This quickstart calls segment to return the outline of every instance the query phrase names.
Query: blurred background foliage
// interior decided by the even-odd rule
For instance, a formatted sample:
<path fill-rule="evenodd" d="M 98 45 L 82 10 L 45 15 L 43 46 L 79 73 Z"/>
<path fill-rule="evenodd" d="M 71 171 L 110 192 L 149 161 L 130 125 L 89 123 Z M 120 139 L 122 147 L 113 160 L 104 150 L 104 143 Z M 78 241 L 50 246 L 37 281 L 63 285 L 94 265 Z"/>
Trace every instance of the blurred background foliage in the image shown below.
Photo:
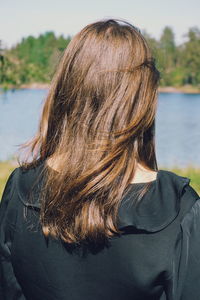
<path fill-rule="evenodd" d="M 24 38 L 16 45 L 9 49 L 4 48 L 2 43 L 0 43 L 0 83 L 2 87 L 11 87 L 9 86 L 19 87 L 24 84 L 35 83 L 49 83 L 65 48 L 69 43 L 71 39 L 71 36 L 65 37 L 62 35 L 56 36 L 52 30 L 39 35 L 38 37 L 30 36 Z M 156 60 L 157 67 L 161 73 L 161 86 L 170 86 L 179 87 L 188 85 L 200 88 L 200 30 L 196 27 L 190 28 L 184 37 L 186 41 L 179 45 L 176 45 L 174 33 L 172 27 L 166 26 L 163 30 L 159 40 L 149 35 L 146 31 L 142 31 L 150 46 L 152 48 L 153 54 Z"/>
<path fill-rule="evenodd" d="M 0 48 L 0 82 L 3 87 L 8 85 L 19 86 L 23 84 L 40 82 L 38 83 L 48 83 L 51 79 L 57 64 L 65 48 L 71 40 L 71 37 L 64 38 L 63 36 L 56 37 L 54 33 L 50 31 L 43 34 L 39 35 L 39 37 L 28 36 L 27 38 L 23 38 L 22 41 L 15 46 L 10 49 L 4 49 L 1 43 Z"/>
<path fill-rule="evenodd" d="M 177 46 L 175 43 L 175 38 L 174 33 L 172 27 L 166 26 L 163 31 L 160 40 L 156 40 L 144 32 L 145 37 L 149 43 L 153 51 L 153 54 L 156 59 L 157 65 L 162 77 L 161 82 L 161 86 L 173 86 L 177 87 L 186 85 L 190 85 L 200 87 L 200 30 L 196 27 L 190 28 L 185 36 L 185 42 Z"/>

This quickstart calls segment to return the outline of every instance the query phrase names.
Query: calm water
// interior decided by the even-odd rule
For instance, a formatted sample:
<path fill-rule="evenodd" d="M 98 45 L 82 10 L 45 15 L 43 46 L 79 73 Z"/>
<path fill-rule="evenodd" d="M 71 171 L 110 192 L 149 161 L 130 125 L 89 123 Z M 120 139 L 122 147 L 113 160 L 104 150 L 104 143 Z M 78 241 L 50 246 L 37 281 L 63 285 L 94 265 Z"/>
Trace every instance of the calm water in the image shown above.
<path fill-rule="evenodd" d="M 159 167 L 168 167 L 177 166 L 182 167 L 191 165 L 200 167 L 200 95 L 187 94 L 160 94 L 156 122 L 156 149 Z M 0 160 L 4 160 L 10 158 L 18 149 L 17 145 L 23 143 L 33 136 L 37 129 L 42 107 L 47 91 L 45 90 L 20 90 L 16 91 L 10 91 L 0 94 Z"/>

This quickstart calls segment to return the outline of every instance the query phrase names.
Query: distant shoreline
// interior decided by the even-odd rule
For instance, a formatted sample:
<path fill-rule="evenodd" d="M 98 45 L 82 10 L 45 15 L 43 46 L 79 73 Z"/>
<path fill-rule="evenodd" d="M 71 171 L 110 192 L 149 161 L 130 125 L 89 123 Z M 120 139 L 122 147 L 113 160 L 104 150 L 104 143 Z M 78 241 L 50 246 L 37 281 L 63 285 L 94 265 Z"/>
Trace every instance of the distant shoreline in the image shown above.
<path fill-rule="evenodd" d="M 200 88 L 193 87 L 189 86 L 175 87 L 167 86 L 169 87 L 159 87 L 159 89 L 158 89 L 160 93 L 175 93 L 192 94 L 200 94 Z"/>
<path fill-rule="evenodd" d="M 200 88 L 194 87 L 187 85 L 188 86 L 177 87 L 169 86 L 163 87 L 159 87 L 158 91 L 161 93 L 175 93 L 194 94 L 200 94 Z M 32 89 L 37 90 L 37 89 L 41 90 L 50 88 L 48 83 L 31 83 L 29 84 L 23 84 L 18 87 L 10 85 L 9 85 L 5 87 L 1 85 L 0 84 L 0 88 L 7 90 L 28 89 Z"/>

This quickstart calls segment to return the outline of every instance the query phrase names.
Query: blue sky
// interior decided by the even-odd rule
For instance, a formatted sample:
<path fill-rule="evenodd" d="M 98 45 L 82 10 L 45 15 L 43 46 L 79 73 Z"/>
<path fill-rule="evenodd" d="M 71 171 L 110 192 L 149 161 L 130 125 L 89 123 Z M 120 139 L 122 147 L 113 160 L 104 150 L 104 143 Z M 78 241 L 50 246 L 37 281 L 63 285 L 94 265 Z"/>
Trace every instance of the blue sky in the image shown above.
<path fill-rule="evenodd" d="M 56 34 L 73 35 L 83 28 L 87 24 L 100 19 L 110 17 L 125 19 L 141 29 L 144 29 L 154 37 L 159 38 L 163 28 L 167 25 L 171 26 L 174 30 L 176 42 L 181 43 L 184 39 L 183 34 L 187 32 L 188 28 L 195 26 L 200 27 L 200 1 L 198 0 L 117 0 L 26 0 L 0 0 L 0 38 L 3 42 L 4 46 L 10 47 L 19 41 L 24 37 L 31 35 L 35 36 L 46 31 L 53 30 Z"/>

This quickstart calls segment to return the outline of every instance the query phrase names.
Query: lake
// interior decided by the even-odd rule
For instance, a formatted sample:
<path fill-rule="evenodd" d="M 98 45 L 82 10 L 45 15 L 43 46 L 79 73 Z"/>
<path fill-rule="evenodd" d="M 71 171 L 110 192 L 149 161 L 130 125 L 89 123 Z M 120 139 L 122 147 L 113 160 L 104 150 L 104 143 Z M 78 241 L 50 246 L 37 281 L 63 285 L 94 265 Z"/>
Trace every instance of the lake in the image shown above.
<path fill-rule="evenodd" d="M 156 119 L 156 150 L 159 167 L 182 167 L 191 166 L 200 167 L 200 94 L 159 93 L 158 109 Z M 41 90 L 25 89 L 23 90 L 9 91 L 0 94 L 0 160 L 5 160 L 10 158 L 18 149 L 17 145 L 23 143 L 32 137 L 35 133 L 37 129 L 43 103 L 47 94 L 47 90 Z"/>

